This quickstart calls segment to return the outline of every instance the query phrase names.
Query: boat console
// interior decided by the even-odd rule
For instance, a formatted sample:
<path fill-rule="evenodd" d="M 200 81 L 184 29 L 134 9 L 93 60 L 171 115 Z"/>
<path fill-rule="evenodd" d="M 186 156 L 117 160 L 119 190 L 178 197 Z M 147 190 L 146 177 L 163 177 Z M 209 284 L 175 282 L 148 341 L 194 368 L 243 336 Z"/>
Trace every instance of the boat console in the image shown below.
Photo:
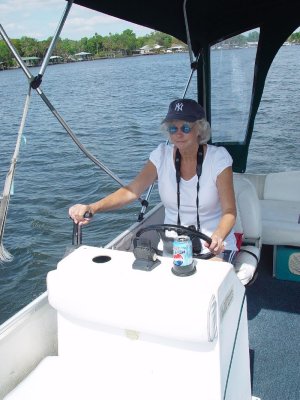
<path fill-rule="evenodd" d="M 27 399 L 109 399 L 164 399 L 251 400 L 251 394 L 247 319 L 245 291 L 231 264 L 204 260 L 196 260 L 196 273 L 183 277 L 174 275 L 171 271 L 173 263 L 172 258 L 159 257 L 160 264 L 150 272 L 133 268 L 135 258 L 132 252 L 86 246 L 82 246 L 58 263 L 57 269 L 49 273 L 47 280 L 49 303 L 57 310 L 58 326 L 58 356 L 45 358 L 27 378 L 5 398 L 6 400 Z"/>

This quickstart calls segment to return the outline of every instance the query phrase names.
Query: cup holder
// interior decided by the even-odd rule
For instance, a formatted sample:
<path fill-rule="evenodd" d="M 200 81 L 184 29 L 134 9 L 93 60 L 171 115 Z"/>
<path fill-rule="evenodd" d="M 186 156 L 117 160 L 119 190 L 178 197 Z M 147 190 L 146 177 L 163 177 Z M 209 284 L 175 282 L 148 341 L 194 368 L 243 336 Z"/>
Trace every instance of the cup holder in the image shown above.
<path fill-rule="evenodd" d="M 110 261 L 111 259 L 111 257 L 106 255 L 99 255 L 101 256 L 97 256 L 92 259 L 93 262 L 98 263 L 105 263 Z"/>

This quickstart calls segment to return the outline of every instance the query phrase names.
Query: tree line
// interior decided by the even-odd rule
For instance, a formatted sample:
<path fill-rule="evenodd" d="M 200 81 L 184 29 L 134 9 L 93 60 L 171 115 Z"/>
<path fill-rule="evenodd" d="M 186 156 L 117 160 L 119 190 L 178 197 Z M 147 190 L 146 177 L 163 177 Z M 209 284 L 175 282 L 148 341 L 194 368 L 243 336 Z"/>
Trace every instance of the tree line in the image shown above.
<path fill-rule="evenodd" d="M 300 32 L 295 32 L 288 38 L 288 42 L 295 44 L 300 44 Z"/>
<path fill-rule="evenodd" d="M 146 45 L 150 46 L 159 45 L 164 48 L 168 48 L 174 45 L 184 45 L 184 43 L 169 35 L 161 32 L 155 31 L 141 37 L 137 37 L 135 33 L 130 29 L 126 29 L 121 33 L 110 34 L 107 36 L 102 36 L 96 33 L 90 38 L 84 37 L 79 40 L 63 39 L 59 38 L 56 45 L 53 55 L 59 56 L 66 60 L 71 56 L 80 52 L 86 52 L 90 53 L 95 57 L 105 57 L 118 54 L 126 55 L 130 55 L 138 49 Z M 17 50 L 21 57 L 36 57 L 43 58 L 50 44 L 52 36 L 45 40 L 39 41 L 36 39 L 25 36 L 18 39 L 12 39 L 13 44 Z M 247 41 L 258 41 L 259 33 L 254 31 L 246 35 L 238 35 L 223 42 L 225 44 L 241 46 L 245 45 Z M 0 40 L 0 61 L 7 67 L 15 66 L 16 62 L 10 51 L 3 40 Z M 295 32 L 288 38 L 288 42 L 300 44 L 300 32 Z"/>
<path fill-rule="evenodd" d="M 65 59 L 79 52 L 87 52 L 92 54 L 97 57 L 109 56 L 113 54 L 120 53 L 123 55 L 130 55 L 136 50 L 146 45 L 153 46 L 157 44 L 166 48 L 170 47 L 174 44 L 184 44 L 170 35 L 155 31 L 142 37 L 137 37 L 135 33 L 130 29 L 126 29 L 121 33 L 110 34 L 107 36 L 102 36 L 96 33 L 90 38 L 84 37 L 79 40 L 63 39 L 59 38 L 56 45 L 53 55 L 59 56 Z M 45 40 L 39 41 L 36 39 L 25 36 L 18 39 L 11 40 L 21 57 L 36 57 L 43 58 L 51 42 L 52 36 Z M 15 63 L 13 56 L 3 40 L 0 40 L 0 62 L 4 62 L 8 66 L 13 66 Z"/>
<path fill-rule="evenodd" d="M 259 32 L 257 31 L 252 31 L 254 32 L 249 32 L 247 36 L 243 35 L 238 35 L 228 39 L 225 40 L 221 43 L 224 45 L 234 46 L 234 45 L 238 46 L 242 46 L 246 44 L 248 42 L 258 42 L 259 38 Z M 286 41 L 292 44 L 300 44 L 300 32 L 295 32 L 289 37 L 288 37 Z"/>

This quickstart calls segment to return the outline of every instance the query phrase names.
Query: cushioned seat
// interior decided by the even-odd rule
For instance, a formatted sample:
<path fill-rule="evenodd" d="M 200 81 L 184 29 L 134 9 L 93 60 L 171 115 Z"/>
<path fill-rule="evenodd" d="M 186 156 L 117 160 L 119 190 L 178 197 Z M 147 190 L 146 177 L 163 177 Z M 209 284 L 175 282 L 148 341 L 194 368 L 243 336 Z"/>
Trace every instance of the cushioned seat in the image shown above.
<path fill-rule="evenodd" d="M 294 201 L 268 200 L 260 200 L 263 224 L 262 225 L 262 236 L 264 244 L 273 245 L 283 245 L 300 246 L 300 225 L 299 221 L 300 215 L 300 204 Z"/>
<path fill-rule="evenodd" d="M 290 201 L 297 202 L 299 206 L 300 198 L 300 171 L 286 171 L 288 172 L 272 173 L 268 174 L 265 180 L 263 198 L 266 200 Z"/>
<path fill-rule="evenodd" d="M 262 216 L 263 232 L 262 238 L 264 244 L 277 245 L 283 245 L 300 246 L 300 171 L 287 171 L 289 172 L 273 173 L 266 175 L 264 187 L 263 198 L 261 201 Z"/>
<path fill-rule="evenodd" d="M 245 285 L 249 283 L 253 277 L 257 268 L 258 262 L 260 257 L 262 229 L 261 215 L 260 202 L 255 188 L 251 182 L 242 175 L 234 174 L 234 186 L 237 209 L 237 220 L 235 228 L 235 232 L 244 234 L 241 248 L 238 254 L 234 265 L 237 275 L 242 283 Z"/>

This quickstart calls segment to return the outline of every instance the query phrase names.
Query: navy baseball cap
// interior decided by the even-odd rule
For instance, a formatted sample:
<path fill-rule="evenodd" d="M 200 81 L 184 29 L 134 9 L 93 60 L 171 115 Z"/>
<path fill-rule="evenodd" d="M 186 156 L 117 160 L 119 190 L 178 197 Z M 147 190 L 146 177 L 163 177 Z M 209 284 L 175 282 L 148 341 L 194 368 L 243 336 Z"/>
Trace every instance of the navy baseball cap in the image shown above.
<path fill-rule="evenodd" d="M 165 122 L 173 120 L 181 120 L 189 122 L 194 122 L 203 118 L 205 118 L 205 114 L 204 110 L 201 105 L 194 100 L 190 99 L 178 99 L 171 102 L 169 106 L 168 112 L 166 116 L 162 122 Z"/>

